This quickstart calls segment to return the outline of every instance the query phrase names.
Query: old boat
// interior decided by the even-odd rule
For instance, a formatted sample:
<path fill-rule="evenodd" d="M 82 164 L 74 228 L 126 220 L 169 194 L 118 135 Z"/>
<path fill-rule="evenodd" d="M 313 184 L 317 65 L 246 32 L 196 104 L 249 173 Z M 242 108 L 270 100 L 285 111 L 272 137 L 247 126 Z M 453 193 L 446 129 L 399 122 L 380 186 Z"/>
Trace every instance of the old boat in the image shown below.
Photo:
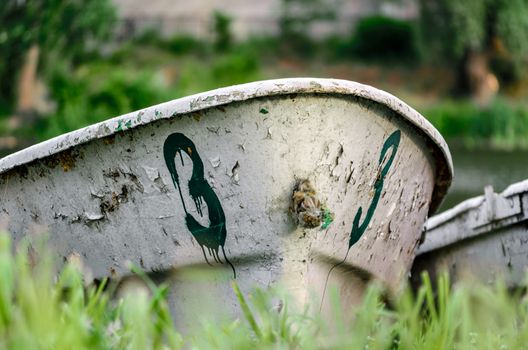
<path fill-rule="evenodd" d="M 491 186 L 486 187 L 483 195 L 469 199 L 427 221 L 425 239 L 417 251 L 417 257 L 412 269 L 413 283 L 417 285 L 422 271 L 426 271 L 435 279 L 442 271 L 448 271 L 453 282 L 467 278 L 486 283 L 494 283 L 501 280 L 510 288 L 520 287 L 526 282 L 528 267 L 528 179 L 511 185 L 500 194 L 495 193 Z"/>
<path fill-rule="evenodd" d="M 131 262 L 148 272 L 163 273 L 170 286 L 170 305 L 179 323 L 218 308 L 237 313 L 238 304 L 228 281 L 235 277 L 243 291 L 280 282 L 303 303 L 311 294 L 321 298 L 322 307 L 326 308 L 325 289 L 337 286 L 345 303 L 357 300 L 368 280 L 377 279 L 394 290 L 408 274 L 426 217 L 435 211 L 450 185 L 453 173 L 451 157 L 445 141 L 434 127 L 412 108 L 388 93 L 354 82 L 329 79 L 298 78 L 256 82 L 214 90 L 150 107 L 72 132 L 33 146 L 0 160 L 1 216 L 15 240 L 48 232 L 51 245 L 61 257 L 78 256 L 96 279 L 127 276 Z M 295 220 L 306 216 L 310 210 L 316 217 L 308 223 Z M 203 301 L 212 298 L 211 305 Z"/>

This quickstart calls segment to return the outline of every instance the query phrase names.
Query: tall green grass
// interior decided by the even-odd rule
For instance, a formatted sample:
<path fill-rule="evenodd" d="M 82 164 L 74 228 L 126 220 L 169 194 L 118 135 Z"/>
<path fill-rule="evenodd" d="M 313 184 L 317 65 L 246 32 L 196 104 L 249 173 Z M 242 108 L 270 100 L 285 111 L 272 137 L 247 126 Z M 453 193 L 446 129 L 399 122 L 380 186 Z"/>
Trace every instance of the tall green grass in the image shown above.
<path fill-rule="evenodd" d="M 151 293 L 137 293 L 120 300 L 113 300 L 103 284 L 98 287 L 87 286 L 78 268 L 68 263 L 56 274 L 50 253 L 44 253 L 28 244 L 18 244 L 15 254 L 8 235 L 0 234 L 0 349 L 177 349 L 181 348 L 202 349 L 464 349 L 528 349 L 528 301 L 520 295 L 512 294 L 503 286 L 468 285 L 451 288 L 447 277 L 440 278 L 435 293 L 428 278 L 424 275 L 424 285 L 415 293 L 408 289 L 387 304 L 382 290 L 375 286 L 369 287 L 362 304 L 341 309 L 338 299 L 334 298 L 334 317 L 329 321 L 325 321 L 309 308 L 301 312 L 293 310 L 288 302 L 277 308 L 277 299 L 288 300 L 275 290 L 266 291 L 258 290 L 250 295 L 243 295 L 234 282 L 233 289 L 239 300 L 242 317 L 222 324 L 205 323 L 190 333 L 182 335 L 174 328 L 166 301 L 167 286 L 156 286 L 149 282 Z"/>

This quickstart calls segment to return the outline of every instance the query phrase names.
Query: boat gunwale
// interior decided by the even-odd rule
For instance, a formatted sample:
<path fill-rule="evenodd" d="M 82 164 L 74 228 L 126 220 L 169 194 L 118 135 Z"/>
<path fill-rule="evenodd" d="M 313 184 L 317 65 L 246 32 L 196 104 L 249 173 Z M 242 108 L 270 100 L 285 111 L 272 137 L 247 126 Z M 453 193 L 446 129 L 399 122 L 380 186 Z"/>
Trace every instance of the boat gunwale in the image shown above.
<path fill-rule="evenodd" d="M 0 175 L 13 169 L 67 150 L 80 145 L 103 138 L 163 119 L 171 119 L 184 115 L 232 103 L 260 98 L 296 94 L 323 94 L 352 96 L 372 101 L 384 106 L 395 112 L 405 120 L 418 129 L 435 145 L 440 152 L 442 159 L 435 159 L 436 173 L 435 185 L 430 212 L 434 212 L 441 202 L 451 183 L 454 173 L 452 160 L 447 143 L 435 127 L 418 112 L 401 100 L 391 94 L 368 85 L 346 80 L 314 78 L 286 78 L 282 79 L 266 80 L 220 88 L 180 98 L 135 111 L 75 130 L 31 146 L 0 159 Z M 438 162 L 441 162 L 439 171 Z"/>
<path fill-rule="evenodd" d="M 426 230 L 432 230 L 447 223 L 470 210 L 480 207 L 485 202 L 485 195 L 480 195 L 465 200 L 451 208 L 428 219 L 426 223 Z M 511 184 L 502 192 L 497 194 L 504 198 L 510 198 L 514 196 L 521 195 L 528 192 L 528 179 L 527 179 Z"/>
<path fill-rule="evenodd" d="M 418 248 L 416 253 L 417 257 L 435 251 L 440 251 L 445 248 L 456 244 L 465 240 L 472 239 L 481 235 L 486 235 L 491 232 L 510 225 L 516 225 L 522 222 L 526 221 L 526 214 L 518 221 L 512 221 L 507 218 L 505 226 L 498 226 L 490 228 L 490 230 L 483 230 L 469 234 L 463 232 L 450 236 L 443 227 L 450 224 L 464 215 L 471 215 L 470 211 L 480 210 L 482 206 L 486 204 L 486 195 L 480 195 L 465 200 L 451 208 L 428 219 L 425 225 L 426 235 L 424 242 Z M 505 199 L 510 199 L 517 196 L 520 197 L 528 195 L 528 179 L 511 184 L 503 191 L 495 195 L 499 196 Z M 431 243 L 427 238 L 431 235 L 438 241 Z M 492 220 L 486 225 L 493 225 Z M 471 232 L 475 228 L 466 231 Z M 519 198 L 520 203 L 523 201 Z M 467 222 L 463 223 L 467 226 Z"/>

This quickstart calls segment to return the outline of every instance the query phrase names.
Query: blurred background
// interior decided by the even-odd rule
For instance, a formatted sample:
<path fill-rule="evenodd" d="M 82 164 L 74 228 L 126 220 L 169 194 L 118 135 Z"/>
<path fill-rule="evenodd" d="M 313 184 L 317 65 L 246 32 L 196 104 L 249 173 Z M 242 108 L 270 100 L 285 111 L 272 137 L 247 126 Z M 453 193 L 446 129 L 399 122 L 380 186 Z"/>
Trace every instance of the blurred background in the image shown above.
<path fill-rule="evenodd" d="M 522 0 L 258 0 L 45 0 L 1 0 L 0 5 L 0 157 L 35 143 L 122 114 L 187 95 L 223 86 L 265 79 L 306 76 L 348 79 L 381 88 L 404 100 L 431 121 L 448 141 L 455 164 L 455 182 L 441 209 L 449 208 L 464 199 L 481 194 L 485 185 L 491 184 L 501 192 L 508 184 L 528 178 L 528 106 L 526 99 L 528 95 L 528 0 Z"/>

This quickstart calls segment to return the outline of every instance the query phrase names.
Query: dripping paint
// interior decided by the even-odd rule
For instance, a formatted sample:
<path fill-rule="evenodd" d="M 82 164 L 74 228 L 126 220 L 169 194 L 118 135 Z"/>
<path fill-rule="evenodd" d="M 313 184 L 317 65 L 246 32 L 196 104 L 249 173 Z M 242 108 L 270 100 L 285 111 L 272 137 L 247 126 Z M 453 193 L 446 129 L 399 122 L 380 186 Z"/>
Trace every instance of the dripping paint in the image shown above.
<path fill-rule="evenodd" d="M 385 141 L 382 147 L 378 163 L 378 168 L 375 177 L 375 181 L 373 187 L 374 195 L 366 214 L 362 222 L 361 219 L 363 212 L 363 208 L 359 207 L 354 218 L 348 244 L 348 248 L 344 258 L 338 263 L 331 267 L 327 276 L 323 292 L 323 296 L 321 302 L 321 308 L 323 302 L 330 273 L 337 267 L 345 262 L 351 247 L 358 242 L 366 230 L 374 214 L 383 190 L 384 180 L 389 171 L 397 152 L 401 137 L 401 131 L 396 129 Z M 387 153 L 389 150 L 392 150 L 389 157 Z"/>
<path fill-rule="evenodd" d="M 234 278 L 236 278 L 236 272 L 234 267 L 228 259 L 226 255 L 224 247 L 227 234 L 225 222 L 225 215 L 219 199 L 204 177 L 204 166 L 194 143 L 182 133 L 173 133 L 167 137 L 164 144 L 163 151 L 166 165 L 171 175 L 172 181 L 180 196 L 181 201 L 185 214 L 185 219 L 186 225 L 189 230 L 202 249 L 206 262 L 210 265 L 205 249 L 216 262 L 223 264 L 224 263 L 218 254 L 221 249 L 225 262 L 232 268 Z M 182 166 L 185 166 L 182 152 L 185 152 L 190 158 L 192 162 L 192 175 L 187 185 L 189 193 L 200 216 L 204 215 L 202 208 L 204 202 L 207 206 L 210 226 L 202 226 L 189 212 L 183 197 L 180 180 L 176 167 L 176 156 L 179 156 Z"/>

